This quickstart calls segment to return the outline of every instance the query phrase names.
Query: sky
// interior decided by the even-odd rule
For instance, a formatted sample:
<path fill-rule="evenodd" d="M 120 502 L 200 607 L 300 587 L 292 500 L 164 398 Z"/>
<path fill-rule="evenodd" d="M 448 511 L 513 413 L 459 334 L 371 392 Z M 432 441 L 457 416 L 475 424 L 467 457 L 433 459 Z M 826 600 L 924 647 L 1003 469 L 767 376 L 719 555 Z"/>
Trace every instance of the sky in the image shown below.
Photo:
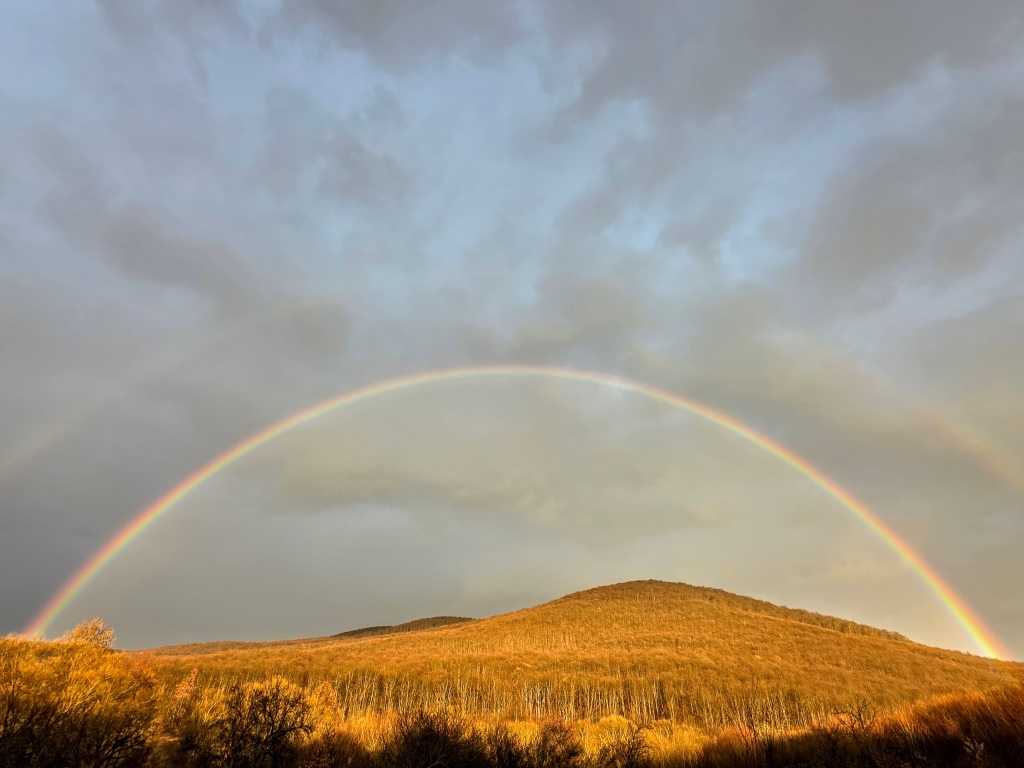
<path fill-rule="evenodd" d="M 1024 658 L 1024 222 L 1024 7 L 1016 0 L 797 3 L 789 0 L 678 3 L 256 0 L 43 0 L 0 7 L 0 633 L 20 633 L 68 578 L 136 515 L 198 468 L 269 425 L 329 398 L 398 376 L 466 366 L 524 365 L 571 368 L 626 378 L 713 407 L 793 451 L 865 504 L 956 590 L 1015 658 Z M 268 442 L 198 486 L 122 549 L 46 628 L 51 637 L 96 614 L 111 623 L 123 648 L 202 640 L 299 638 L 434 615 L 491 616 L 601 584 L 649 577 L 705 585 L 896 630 L 920 642 L 978 653 L 978 648 L 909 565 L 843 506 L 783 461 L 694 414 L 612 386 L 548 377 L 495 377 L 431 382 L 349 404 Z"/>

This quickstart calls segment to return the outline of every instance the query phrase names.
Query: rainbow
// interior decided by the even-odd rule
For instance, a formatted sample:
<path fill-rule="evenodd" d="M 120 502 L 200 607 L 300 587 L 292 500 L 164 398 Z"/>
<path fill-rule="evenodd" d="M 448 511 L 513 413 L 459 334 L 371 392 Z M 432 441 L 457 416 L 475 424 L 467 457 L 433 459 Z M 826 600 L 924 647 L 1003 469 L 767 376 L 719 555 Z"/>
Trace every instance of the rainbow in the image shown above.
<path fill-rule="evenodd" d="M 906 542 L 877 515 L 845 489 L 809 462 L 787 448 L 725 413 L 662 389 L 604 373 L 558 367 L 497 365 L 468 367 L 418 373 L 377 382 L 321 402 L 270 425 L 206 463 L 140 512 L 81 566 L 35 616 L 24 632 L 30 636 L 41 635 L 98 572 L 102 570 L 123 548 L 168 510 L 214 475 L 280 435 L 346 406 L 372 398 L 429 384 L 459 380 L 502 377 L 544 378 L 593 383 L 644 396 L 699 416 L 755 445 L 800 473 L 858 518 L 912 569 L 942 604 L 983 654 L 996 659 L 1008 658 L 1009 654 L 990 630 L 947 582 Z"/>
<path fill-rule="evenodd" d="M 184 363 L 189 358 L 221 346 L 259 325 L 310 305 L 310 301 L 292 301 L 251 314 L 195 342 L 177 347 L 170 353 L 134 369 L 115 381 L 92 401 L 69 412 L 44 426 L 39 433 L 16 445 L 13 452 L 0 460 L 0 485 L 8 481 L 97 416 L 104 409 L 117 402 L 131 389 Z M 1024 498 L 1024 469 L 1008 458 L 1010 452 L 994 438 L 977 430 L 967 421 L 950 413 L 949 409 L 937 404 L 923 404 L 913 399 L 879 374 L 861 368 L 860 373 L 901 401 L 901 407 L 963 454 L 972 458 L 974 463 Z"/>

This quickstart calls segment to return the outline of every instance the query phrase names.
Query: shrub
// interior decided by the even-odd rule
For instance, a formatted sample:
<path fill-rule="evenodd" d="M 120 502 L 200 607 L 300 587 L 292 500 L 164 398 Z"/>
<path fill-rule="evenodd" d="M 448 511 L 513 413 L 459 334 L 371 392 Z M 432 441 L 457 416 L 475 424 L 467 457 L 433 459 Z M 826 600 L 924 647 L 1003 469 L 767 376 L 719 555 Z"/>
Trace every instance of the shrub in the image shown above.
<path fill-rule="evenodd" d="M 97 617 L 92 619 L 81 622 L 62 636 L 61 641 L 68 643 L 79 643 L 107 650 L 112 650 L 115 642 L 114 630 L 101 619 Z"/>
<path fill-rule="evenodd" d="M 532 765 L 538 768 L 577 768 L 584 764 L 584 751 L 582 745 L 572 728 L 566 723 L 562 721 L 549 721 L 541 727 L 531 748 Z"/>
<path fill-rule="evenodd" d="M 304 749 L 299 764 L 304 768 L 371 768 L 375 765 L 373 756 L 360 742 L 356 737 L 344 732 L 335 732 L 315 740 Z"/>
<path fill-rule="evenodd" d="M 225 705 L 226 714 L 216 723 L 214 749 L 218 764 L 228 768 L 282 768 L 292 762 L 302 738 L 312 731 L 313 727 L 304 690 L 280 677 L 274 677 L 267 681 L 233 685 L 229 690 Z"/>
<path fill-rule="evenodd" d="M 165 705 L 163 723 L 164 732 L 169 738 L 165 740 L 160 751 L 161 759 L 160 764 L 180 768 L 209 768 L 218 762 L 214 738 L 216 724 L 223 716 L 226 707 L 222 690 L 207 688 L 197 688 L 198 669 L 194 668 L 188 676 L 174 687 L 172 696 Z"/>
<path fill-rule="evenodd" d="M 619 735 L 616 739 L 602 747 L 598 754 L 597 762 L 600 768 L 642 768 L 650 764 L 649 756 L 650 748 L 645 739 L 644 728 L 637 725 L 630 725 L 625 732 Z"/>
<path fill-rule="evenodd" d="M 499 723 L 492 727 L 484 737 L 484 744 L 489 760 L 489 764 L 495 768 L 530 768 L 531 764 L 530 750 L 513 734 L 505 724 Z"/>
<path fill-rule="evenodd" d="M 430 766 L 444 766 L 448 768 L 476 768 L 489 765 L 483 738 L 460 717 L 448 710 L 433 712 L 421 710 L 400 718 L 395 735 L 384 747 L 382 754 L 382 763 L 390 768 L 426 768 Z"/>
<path fill-rule="evenodd" d="M 151 671 L 131 659 L 106 649 L 106 643 L 79 641 L 51 643 L 13 639 L 0 640 L 0 765 L 4 768 L 133 768 L 147 764 L 159 690 Z"/>

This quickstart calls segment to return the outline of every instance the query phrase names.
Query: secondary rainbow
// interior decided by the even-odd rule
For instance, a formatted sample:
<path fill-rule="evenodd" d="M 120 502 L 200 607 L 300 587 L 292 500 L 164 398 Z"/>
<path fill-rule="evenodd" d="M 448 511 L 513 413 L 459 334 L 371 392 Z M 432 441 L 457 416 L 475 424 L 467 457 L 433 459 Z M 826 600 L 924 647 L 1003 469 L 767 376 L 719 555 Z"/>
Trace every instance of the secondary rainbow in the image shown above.
<path fill-rule="evenodd" d="M 140 512 L 77 570 L 39 612 L 24 631 L 29 636 L 41 634 L 81 591 L 87 583 L 131 541 L 170 508 L 214 475 L 276 437 L 343 407 L 371 398 L 428 384 L 475 378 L 515 377 L 544 378 L 593 383 L 641 395 L 692 413 L 731 432 L 774 456 L 800 473 L 857 517 L 910 567 L 934 594 L 983 654 L 997 659 L 1009 657 L 999 641 L 961 597 L 920 555 L 879 517 L 853 495 L 809 462 L 782 445 L 725 413 L 668 391 L 620 377 L 598 372 L 558 367 L 524 366 L 477 366 L 425 372 L 384 380 L 337 396 L 298 412 L 263 429 L 211 460 Z"/>
<path fill-rule="evenodd" d="M 299 301 L 285 303 L 249 315 L 213 334 L 207 334 L 197 342 L 180 346 L 115 380 L 112 385 L 92 400 L 64 414 L 15 447 L 14 451 L 0 460 L 0 485 L 9 480 L 83 427 L 103 410 L 117 402 L 138 385 L 162 375 L 196 355 L 209 352 L 260 326 L 267 321 L 308 306 L 310 302 Z M 951 415 L 948 409 L 935 404 L 924 404 L 910 397 L 878 373 L 872 373 L 861 365 L 860 373 L 901 401 L 900 407 L 936 433 L 1002 483 L 1013 489 L 1024 499 L 1024 467 L 1009 458 L 1011 452 L 990 435 L 979 431 L 962 418 Z"/>

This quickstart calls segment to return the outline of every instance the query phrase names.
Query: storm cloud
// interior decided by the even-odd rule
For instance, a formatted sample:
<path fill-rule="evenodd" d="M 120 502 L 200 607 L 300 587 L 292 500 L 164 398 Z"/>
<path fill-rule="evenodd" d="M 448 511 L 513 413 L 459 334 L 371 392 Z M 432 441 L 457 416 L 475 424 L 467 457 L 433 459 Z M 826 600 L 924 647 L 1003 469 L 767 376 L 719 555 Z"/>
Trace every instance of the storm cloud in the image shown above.
<path fill-rule="evenodd" d="M 71 7 L 40 1 L 0 13 L 0 632 L 19 632 L 69 575 L 132 517 L 207 461 L 293 412 L 392 377 L 462 366 L 518 365 L 586 369 L 662 388 L 724 412 L 806 458 L 868 505 L 955 586 L 1017 657 L 1024 655 L 1024 616 L 1015 587 L 1024 580 L 1024 311 L 1024 133 L 1024 14 L 1019 3 L 835 2 L 552 3 L 194 2 L 100 0 Z M 546 377 L 439 381 L 366 398 L 272 440 L 195 490 L 115 558 L 47 629 L 53 633 L 99 613 L 127 647 L 183 640 L 296 637 L 440 614 L 486 615 L 624 578 L 660 578 L 714 586 L 895 629 L 926 643 L 977 650 L 910 568 L 842 507 L 791 467 L 691 412 L 604 385 Z"/>

